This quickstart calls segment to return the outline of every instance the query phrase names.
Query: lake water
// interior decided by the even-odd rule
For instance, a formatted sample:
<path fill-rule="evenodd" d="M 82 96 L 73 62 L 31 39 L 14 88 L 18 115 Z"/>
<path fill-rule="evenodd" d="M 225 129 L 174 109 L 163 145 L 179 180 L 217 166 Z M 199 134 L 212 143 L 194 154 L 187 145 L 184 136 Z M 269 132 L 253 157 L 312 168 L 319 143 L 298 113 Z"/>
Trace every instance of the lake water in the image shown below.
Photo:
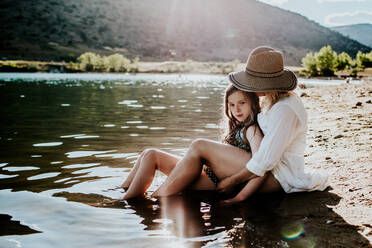
<path fill-rule="evenodd" d="M 218 140 L 223 91 L 228 84 L 224 76 L 214 75 L 171 75 L 155 74 L 137 75 L 115 74 L 62 74 L 0 73 L 0 214 L 2 226 L 0 247 L 223 247 L 240 246 L 289 247 L 295 238 L 303 234 L 305 225 L 300 218 L 284 217 L 260 204 L 266 201 L 268 206 L 283 204 L 283 197 L 264 199 L 260 203 L 256 200 L 243 205 L 221 206 L 213 195 L 207 192 L 189 192 L 182 196 L 170 197 L 163 200 L 144 198 L 126 203 L 110 203 L 108 199 L 119 199 L 124 193 L 119 187 L 128 174 L 140 152 L 146 148 L 155 147 L 180 155 L 184 154 L 191 141 L 198 137 Z M 165 178 L 159 173 L 149 190 L 153 191 Z M 315 231 L 302 238 L 313 240 L 317 240 Z M 282 228 L 292 224 L 291 234 L 286 235 Z M 97 203 L 102 207 L 90 206 Z"/>

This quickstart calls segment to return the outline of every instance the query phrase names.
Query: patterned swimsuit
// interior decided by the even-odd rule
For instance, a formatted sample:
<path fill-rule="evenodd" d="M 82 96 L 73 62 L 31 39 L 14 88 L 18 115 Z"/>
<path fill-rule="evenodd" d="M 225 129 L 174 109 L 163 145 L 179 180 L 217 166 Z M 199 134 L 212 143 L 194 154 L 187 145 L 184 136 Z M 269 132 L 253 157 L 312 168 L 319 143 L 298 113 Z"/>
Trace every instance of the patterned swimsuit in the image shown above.
<path fill-rule="evenodd" d="M 250 145 L 244 142 L 243 137 L 243 133 L 241 128 L 236 134 L 235 137 L 235 144 L 232 144 L 235 146 L 239 148 L 248 151 L 246 152 L 251 152 L 251 150 Z M 217 186 L 220 181 L 218 178 L 209 166 L 204 165 L 203 171 L 204 169 L 204 171 L 216 186 Z"/>

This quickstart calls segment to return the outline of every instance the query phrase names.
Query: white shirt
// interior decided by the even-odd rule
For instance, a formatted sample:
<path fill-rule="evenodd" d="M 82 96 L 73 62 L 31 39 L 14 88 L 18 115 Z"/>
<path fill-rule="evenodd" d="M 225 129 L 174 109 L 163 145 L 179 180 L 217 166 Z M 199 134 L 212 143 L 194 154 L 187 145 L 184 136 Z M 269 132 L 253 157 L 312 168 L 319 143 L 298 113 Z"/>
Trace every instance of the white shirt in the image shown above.
<path fill-rule="evenodd" d="M 301 99 L 296 95 L 292 95 L 278 101 L 266 114 L 260 113 L 258 116 L 258 123 L 262 130 L 264 135 L 258 151 L 252 157 L 250 161 L 246 164 L 246 168 L 253 173 L 259 176 L 263 176 L 265 172 L 270 171 L 281 185 L 285 192 L 289 193 L 294 192 L 303 191 L 324 190 L 328 185 L 328 175 L 319 171 L 315 171 L 310 169 L 305 169 L 304 162 L 304 153 L 306 145 L 307 121 L 307 114 Z"/>

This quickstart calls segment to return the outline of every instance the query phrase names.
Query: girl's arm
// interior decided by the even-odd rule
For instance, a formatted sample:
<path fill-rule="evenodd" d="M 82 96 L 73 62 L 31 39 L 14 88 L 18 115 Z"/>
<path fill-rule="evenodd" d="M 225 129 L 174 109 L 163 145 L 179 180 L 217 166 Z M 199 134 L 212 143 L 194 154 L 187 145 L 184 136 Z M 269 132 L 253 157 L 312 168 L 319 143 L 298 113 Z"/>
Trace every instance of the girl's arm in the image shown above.
<path fill-rule="evenodd" d="M 222 204 L 231 204 L 246 200 L 249 197 L 255 192 L 256 192 L 265 180 L 268 174 L 267 172 L 264 176 L 254 178 L 247 182 L 247 183 L 241 191 L 234 197 L 230 199 L 224 200 L 223 199 Z"/>
<path fill-rule="evenodd" d="M 259 149 L 261 142 L 263 138 L 263 135 L 258 125 L 251 125 L 247 130 L 245 135 L 250 145 L 251 149 L 252 155 L 256 153 Z"/>
<path fill-rule="evenodd" d="M 254 174 L 253 173 L 246 169 L 242 169 L 242 170 L 235 174 L 229 177 L 227 177 L 221 180 L 217 187 L 217 191 L 224 193 L 228 192 L 236 185 L 250 180 L 258 176 Z M 252 155 L 256 152 L 258 151 L 263 136 L 260 129 L 257 125 L 251 125 L 246 131 L 245 135 L 250 145 L 252 153 Z"/>
<path fill-rule="evenodd" d="M 264 181 L 266 177 L 266 173 L 264 176 L 260 177 L 256 177 L 248 181 L 248 182 L 240 192 L 233 198 L 226 200 L 225 200 L 221 203 L 225 204 L 230 204 L 242 201 L 246 199 L 254 193 Z M 247 130 L 245 135 L 250 145 L 252 153 L 252 155 L 257 152 L 260 146 L 263 136 L 261 132 L 261 131 L 257 125 L 251 125 Z M 238 177 L 238 175 L 243 173 L 238 173 L 238 174 L 231 176 L 234 177 Z M 238 180 L 240 179 L 236 179 L 234 180 Z"/>

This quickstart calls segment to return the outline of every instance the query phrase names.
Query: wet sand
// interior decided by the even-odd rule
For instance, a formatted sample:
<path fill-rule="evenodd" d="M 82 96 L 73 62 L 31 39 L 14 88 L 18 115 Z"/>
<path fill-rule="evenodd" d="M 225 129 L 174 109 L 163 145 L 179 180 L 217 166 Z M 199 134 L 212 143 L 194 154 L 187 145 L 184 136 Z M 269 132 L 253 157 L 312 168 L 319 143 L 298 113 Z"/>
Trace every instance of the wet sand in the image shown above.
<path fill-rule="evenodd" d="M 349 85 L 326 87 L 317 87 L 297 90 L 302 97 L 308 112 L 309 120 L 309 130 L 307 138 L 308 145 L 305 156 L 307 166 L 325 169 L 330 175 L 330 182 L 331 188 L 328 192 L 340 196 L 339 203 L 329 207 L 348 223 L 355 226 L 360 234 L 372 243 L 372 120 L 372 83 L 371 79 L 359 85 Z M 330 218 L 328 222 L 332 223 L 332 218 Z M 340 235 L 340 239 L 347 238 Z"/>

